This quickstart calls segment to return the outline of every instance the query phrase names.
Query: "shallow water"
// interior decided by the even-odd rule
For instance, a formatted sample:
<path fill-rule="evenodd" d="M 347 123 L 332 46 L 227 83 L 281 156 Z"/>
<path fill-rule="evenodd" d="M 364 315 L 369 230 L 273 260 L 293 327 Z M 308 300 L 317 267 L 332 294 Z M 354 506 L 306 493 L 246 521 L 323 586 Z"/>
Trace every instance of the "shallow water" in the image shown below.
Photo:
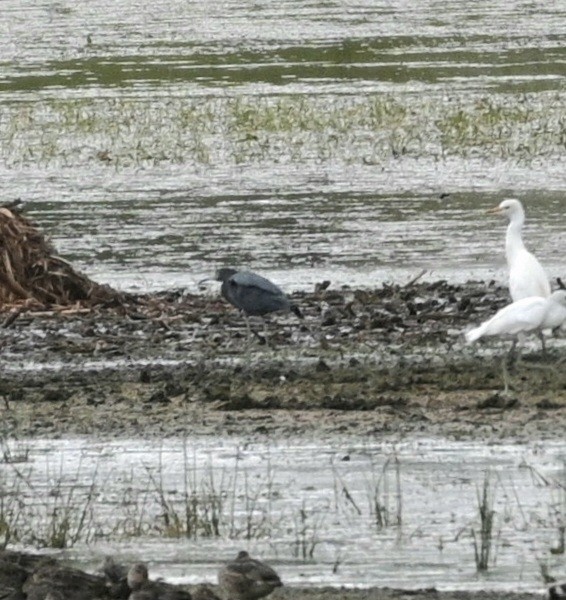
<path fill-rule="evenodd" d="M 308 289 L 325 278 L 337 285 L 374 286 L 386 282 L 405 282 L 425 269 L 428 279 L 505 278 L 503 247 L 504 225 L 483 211 L 510 195 L 524 200 L 528 215 L 525 237 L 553 278 L 562 275 L 566 186 L 564 140 L 566 5 L 558 0 L 535 5 L 519 1 L 468 3 L 459 0 L 412 3 L 403 1 L 209 2 L 110 0 L 3 0 L 0 15 L 0 186 L 5 202 L 18 197 L 63 255 L 95 279 L 126 289 L 146 290 L 185 286 L 195 293 L 198 281 L 226 263 L 245 266 L 269 275 L 288 289 Z M 287 444 L 250 444 L 242 440 L 189 440 L 187 457 L 198 486 L 213 469 L 235 505 L 221 539 L 163 540 L 150 526 L 164 527 L 151 474 L 162 474 L 168 497 L 178 508 L 185 475 L 182 440 L 97 442 L 87 438 L 57 441 L 22 440 L 29 463 L 1 464 L 2 487 L 30 498 L 23 524 L 45 538 L 45 515 L 93 491 L 88 518 L 91 545 L 81 542 L 67 554 L 92 569 L 104 553 L 117 553 L 126 560 L 148 559 L 154 574 L 180 581 L 213 580 L 219 563 L 244 546 L 270 560 L 289 584 L 383 585 L 450 588 L 540 588 L 538 559 L 558 568 L 548 550 L 555 542 L 558 515 L 565 513 L 563 488 L 564 444 L 498 445 L 436 441 L 289 440 Z M 497 563 L 484 578 L 476 575 L 469 531 L 476 518 L 476 493 L 488 468 L 496 481 Z M 395 450 L 400 462 L 403 525 L 376 530 L 368 506 L 371 485 Z M 270 529 L 246 542 L 240 531 L 250 510 L 250 498 L 255 498 L 252 523 Z M 385 501 L 394 517 L 396 506 L 394 469 L 387 468 Z M 294 555 L 303 529 L 306 547 L 316 541 L 312 561 Z M 354 503 L 340 491 L 344 483 Z"/>
<path fill-rule="evenodd" d="M 564 64 L 566 60 L 566 9 L 561 2 L 546 3 L 544 9 L 520 2 L 424 2 L 416 9 L 408 2 L 282 2 L 265 4 L 236 0 L 215 5 L 164 0 L 148 5 L 126 0 L 39 1 L 27 3 L 5 0 L 0 17 L 0 90 L 0 182 L 5 200 L 22 197 L 32 218 L 51 236 L 61 254 L 95 278 L 130 290 L 187 286 L 196 292 L 196 282 L 224 263 L 247 266 L 273 277 L 288 289 L 307 288 L 326 277 L 336 284 L 377 285 L 384 281 L 405 281 L 426 269 L 428 278 L 466 279 L 473 277 L 504 279 L 503 224 L 483 215 L 484 210 L 509 195 L 525 199 L 529 217 L 528 240 L 553 276 L 561 275 L 566 183 L 564 164 Z"/>
<path fill-rule="evenodd" d="M 65 506 L 87 506 L 84 533 L 90 535 L 90 545 L 79 543 L 63 555 L 94 571 L 104 554 L 116 554 L 125 562 L 148 560 L 152 573 L 173 582 L 215 581 L 218 565 L 243 547 L 270 560 L 288 585 L 340 585 L 412 587 L 436 586 L 442 589 L 541 589 L 539 561 L 547 563 L 551 571 L 559 574 L 562 557 L 548 552 L 557 542 L 557 528 L 565 507 L 564 483 L 565 443 L 491 444 L 430 439 L 400 441 L 336 437 L 332 440 L 296 439 L 268 443 L 234 439 L 171 439 L 147 442 L 138 438 L 100 442 L 87 438 L 59 440 L 23 440 L 11 446 L 14 457 L 27 451 L 27 463 L 2 464 L 4 490 L 18 487 L 29 515 L 25 523 L 39 538 L 54 514 L 72 514 L 70 532 L 76 531 L 77 511 L 65 513 Z M 184 489 L 191 490 L 203 509 L 212 496 L 223 501 L 217 510 L 220 537 L 163 538 L 163 507 L 184 518 Z M 495 513 L 492 568 L 482 577 L 476 573 L 471 530 L 479 531 L 478 502 L 488 472 Z M 380 503 L 385 526 L 377 527 L 373 501 Z"/>

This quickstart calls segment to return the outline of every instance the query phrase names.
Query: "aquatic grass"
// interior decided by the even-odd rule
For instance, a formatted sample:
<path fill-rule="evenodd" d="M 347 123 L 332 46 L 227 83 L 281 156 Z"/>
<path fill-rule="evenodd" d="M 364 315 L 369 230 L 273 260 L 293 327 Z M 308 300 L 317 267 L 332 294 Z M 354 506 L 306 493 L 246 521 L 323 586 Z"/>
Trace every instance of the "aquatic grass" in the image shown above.
<path fill-rule="evenodd" d="M 94 534 L 93 517 L 93 506 L 96 493 L 96 470 L 92 477 L 92 481 L 86 490 L 86 495 L 82 489 L 80 500 L 76 498 L 79 487 L 74 485 L 69 486 L 63 485 L 62 475 L 58 478 L 48 498 L 45 502 L 46 516 L 46 522 L 44 531 L 40 530 L 32 535 L 33 542 L 43 547 L 62 549 L 69 548 L 80 542 L 88 542 Z M 79 463 L 77 474 L 77 481 L 79 478 L 81 467 Z"/>
<path fill-rule="evenodd" d="M 97 162 L 116 169 L 167 164 L 218 165 L 266 162 L 304 162 L 337 161 L 376 164 L 404 156 L 415 158 L 430 157 L 440 161 L 451 156 L 495 158 L 530 162 L 541 158 L 562 156 L 566 146 L 566 117 L 563 112 L 566 94 L 554 92 L 534 94 L 466 94 L 433 97 L 408 94 L 370 94 L 363 96 L 300 95 L 149 99 L 125 98 L 71 98 L 38 102 L 5 104 L 0 119 L 0 159 L 7 165 L 86 166 Z"/>
<path fill-rule="evenodd" d="M 25 463 L 29 461 L 30 449 L 29 444 L 16 438 L 10 438 L 0 433 L 0 462 L 7 463 Z"/>
<path fill-rule="evenodd" d="M 555 528 L 557 532 L 557 544 L 549 549 L 551 554 L 558 555 L 563 555 L 566 551 L 566 461 L 563 461 L 561 473 L 552 481 L 554 490 L 556 491 L 556 496 L 550 506 L 551 516 Z"/>
<path fill-rule="evenodd" d="M 400 527 L 402 524 L 403 503 L 401 479 L 401 464 L 398 455 L 395 453 L 386 459 L 380 471 L 376 471 L 374 464 L 370 472 L 372 477 L 369 496 L 370 506 L 370 513 L 377 529 L 382 529 L 386 527 L 393 526 Z M 394 482 L 394 491 L 390 492 L 391 484 L 390 479 L 392 475 Z"/>
<path fill-rule="evenodd" d="M 566 553 L 566 461 L 565 461 L 559 474 L 555 477 L 549 477 L 542 474 L 538 469 L 527 463 L 523 463 L 521 466 L 529 471 L 534 486 L 539 487 L 550 488 L 551 492 L 551 496 L 547 508 L 548 514 L 548 518 L 544 520 L 545 525 L 553 528 L 556 533 L 556 544 L 549 547 L 550 554 L 559 555 Z"/>
<path fill-rule="evenodd" d="M 542 581 L 546 585 L 556 582 L 556 578 L 550 573 L 550 568 L 549 563 L 538 558 L 537 561 Z"/>
<path fill-rule="evenodd" d="M 217 537 L 221 536 L 220 527 L 224 512 L 224 499 L 226 491 L 221 480 L 218 488 L 212 467 L 207 470 L 207 480 L 197 481 L 197 468 L 193 460 L 193 464 L 189 464 L 189 457 L 186 444 L 183 444 L 183 488 L 180 501 L 176 494 L 167 492 L 164 482 L 162 456 L 160 455 L 159 467 L 156 474 L 146 467 L 146 471 L 151 489 L 160 508 L 161 533 L 167 537 L 185 537 L 193 539 L 209 537 Z"/>
<path fill-rule="evenodd" d="M 563 555 L 566 550 L 566 526 L 562 524 L 557 526 L 558 542 L 556 546 L 550 547 L 550 553 L 556 555 Z"/>
<path fill-rule="evenodd" d="M 443 503 L 439 495 L 446 490 L 444 465 L 437 470 L 425 462 L 426 468 L 405 475 L 404 455 L 396 446 L 383 443 L 360 451 L 333 447 L 313 479 L 292 472 L 294 453 L 280 461 L 285 446 L 280 440 L 266 452 L 263 443 L 251 442 L 249 447 L 228 448 L 227 444 L 209 454 L 202 454 L 200 441 L 194 448 L 186 441 L 158 445 L 154 451 L 148 443 L 141 446 L 140 462 L 128 462 L 125 471 L 112 469 L 116 458 L 105 449 L 104 454 L 112 470 L 107 482 L 96 481 L 94 497 L 78 545 L 101 538 L 126 541 L 130 547 L 160 544 L 159 539 L 184 538 L 190 530 L 188 545 L 200 546 L 203 539 L 212 548 L 249 542 L 260 552 L 268 545 L 285 556 L 307 561 L 324 561 L 329 570 L 340 571 L 343 559 L 351 560 L 350 547 L 353 535 L 358 535 L 369 552 L 381 553 L 397 542 L 390 528 L 399 526 L 395 534 L 407 529 L 407 540 L 414 539 L 434 553 L 438 534 L 445 549 L 459 541 L 450 537 L 451 523 L 457 523 L 458 507 L 448 514 L 441 511 Z M 26 464 L 0 465 L 0 531 L 6 544 L 20 542 L 59 547 L 68 531 L 66 547 L 72 546 L 72 535 L 91 490 L 89 481 L 78 474 L 74 462 L 71 475 L 43 469 L 39 479 L 33 471 L 39 468 L 34 452 Z M 489 553 L 480 550 L 483 515 L 490 515 L 496 498 L 498 507 L 502 505 L 500 489 L 502 478 L 494 475 L 476 490 L 478 516 L 470 515 L 469 507 L 458 505 L 468 522 L 462 529 L 469 535 L 471 527 L 475 528 L 476 556 L 487 555 L 488 565 L 492 568 L 500 511 L 492 518 L 491 549 Z M 538 493 L 535 508 L 522 497 L 523 505 L 515 504 L 512 496 L 522 493 L 508 487 L 506 504 L 507 525 L 514 528 L 510 543 L 516 542 L 515 533 L 524 531 L 523 523 L 528 517 L 530 526 L 540 528 L 521 538 L 535 539 L 544 546 L 552 531 L 544 519 L 546 505 Z M 60 495 L 61 517 L 69 503 L 70 487 L 74 487 L 66 524 L 64 519 L 55 520 L 51 534 L 47 524 L 53 517 L 45 509 L 46 491 Z M 440 500 L 433 510 L 415 503 L 415 496 L 427 488 Z M 474 488 L 473 480 L 460 481 L 456 473 L 451 494 Z M 458 558 L 470 550 L 458 543 Z M 536 489 L 541 485 L 541 478 L 533 475 Z M 15 469 L 20 470 L 22 477 L 10 478 Z M 9 528 L 2 531 L 2 515 Z M 520 509 L 518 528 L 512 524 L 519 513 Z M 553 490 L 545 485 L 545 493 Z"/>
<path fill-rule="evenodd" d="M 11 520 L 5 522 L 5 527 L 9 528 L 10 541 L 28 543 L 44 548 L 62 549 L 69 548 L 80 542 L 88 542 L 93 538 L 95 530 L 94 515 L 94 506 L 97 493 L 96 470 L 91 477 L 91 481 L 87 486 L 80 484 L 82 467 L 80 461 L 71 482 L 63 476 L 61 464 L 59 476 L 51 478 L 53 482 L 48 493 L 41 493 L 32 482 L 32 471 L 30 467 L 24 471 L 12 464 L 14 475 L 12 481 L 16 491 L 9 509 L 3 515 L 10 514 Z M 29 495 L 24 492 L 24 488 L 28 488 L 32 498 L 41 500 L 36 504 L 29 503 Z M 18 511 L 12 511 L 15 505 Z"/>
<path fill-rule="evenodd" d="M 237 527 L 233 523 L 231 526 L 231 537 L 249 540 L 262 537 L 267 537 L 271 528 L 267 506 L 262 500 L 264 490 L 261 484 L 252 486 L 248 473 L 244 471 L 244 489 L 243 526 Z"/>
<path fill-rule="evenodd" d="M 13 479 L 8 484 L 3 469 L 0 473 L 0 549 L 5 549 L 10 543 L 22 541 L 22 528 L 25 527 L 24 520 L 24 511 L 25 505 L 22 497 L 21 482 L 17 479 Z"/>
<path fill-rule="evenodd" d="M 183 449 L 183 488 L 180 495 L 174 490 L 167 490 L 164 481 L 164 471 L 161 463 L 156 472 L 146 468 L 149 489 L 159 508 L 159 533 L 167 537 L 187 537 L 193 539 L 220 537 L 231 539 L 257 539 L 268 538 L 274 525 L 271 512 L 271 499 L 273 495 L 274 475 L 268 460 L 265 476 L 251 478 L 246 470 L 240 468 L 238 455 L 232 471 L 215 469 L 211 459 L 203 470 L 196 466 L 194 454 L 191 463 L 186 444 Z M 144 512 L 149 515 L 151 509 L 147 508 Z"/>
<path fill-rule="evenodd" d="M 401 474 L 401 462 L 396 452 L 393 452 L 381 462 L 377 461 L 373 457 L 369 457 L 369 467 L 364 470 L 365 482 L 365 503 L 356 499 L 355 495 L 349 488 L 347 483 L 334 462 L 330 461 L 334 480 L 334 509 L 341 514 L 353 513 L 354 518 L 369 518 L 372 524 L 378 531 L 390 527 L 401 527 L 403 522 L 403 496 Z"/>
<path fill-rule="evenodd" d="M 495 513 L 494 509 L 495 495 L 495 491 L 491 473 L 485 472 L 482 488 L 476 490 L 477 506 L 479 521 L 479 533 L 473 527 L 471 531 L 473 542 L 475 563 L 477 571 L 487 571 L 493 559 Z"/>
<path fill-rule="evenodd" d="M 228 526 L 228 538 L 233 539 L 242 539 L 250 540 L 270 537 L 277 524 L 277 520 L 273 517 L 272 504 L 273 499 L 277 494 L 275 487 L 275 473 L 272 467 L 270 454 L 267 457 L 265 471 L 262 475 L 251 478 L 247 470 L 240 467 L 240 453 L 238 452 L 231 478 L 230 501 L 230 516 Z"/>
<path fill-rule="evenodd" d="M 128 539 L 150 535 L 154 526 L 153 521 L 149 513 L 150 499 L 153 493 L 151 489 L 146 489 L 141 493 L 131 485 L 134 481 L 134 476 L 132 473 L 130 486 L 126 485 L 118 510 L 122 510 L 125 513 L 117 521 L 112 529 L 106 537 L 118 537 L 124 539 Z"/>
<path fill-rule="evenodd" d="M 319 532 L 324 520 L 325 509 L 308 509 L 304 499 L 301 506 L 293 516 L 293 525 L 294 539 L 292 542 L 292 552 L 293 556 L 304 560 L 313 559 L 316 547 L 320 543 Z M 335 562 L 335 569 L 339 568 Z"/>

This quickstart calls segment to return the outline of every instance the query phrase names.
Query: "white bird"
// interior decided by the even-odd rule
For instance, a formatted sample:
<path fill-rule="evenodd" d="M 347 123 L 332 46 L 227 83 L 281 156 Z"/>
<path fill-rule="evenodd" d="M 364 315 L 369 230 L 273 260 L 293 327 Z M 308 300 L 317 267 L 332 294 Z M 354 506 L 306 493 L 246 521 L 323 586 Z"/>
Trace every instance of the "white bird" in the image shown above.
<path fill-rule="evenodd" d="M 520 201 L 515 199 L 506 199 L 487 213 L 505 216 L 509 221 L 506 235 L 505 246 L 506 256 L 509 272 L 509 290 L 513 302 L 533 296 L 549 297 L 551 293 L 550 283 L 542 266 L 535 256 L 525 248 L 522 237 L 522 230 L 525 220 L 525 215 L 523 207 Z"/>
<path fill-rule="evenodd" d="M 521 333 L 536 332 L 560 327 L 566 319 L 566 290 L 557 290 L 547 298 L 536 296 L 522 299 L 512 303 L 499 310 L 494 316 L 477 327 L 469 331 L 465 335 L 467 342 L 471 343 L 484 336 L 515 336 Z"/>
<path fill-rule="evenodd" d="M 512 303 L 499 310 L 494 316 L 477 327 L 465 333 L 466 342 L 471 343 L 485 336 L 499 336 L 516 337 L 524 333 L 535 332 L 540 334 L 543 330 L 559 327 L 566 322 L 566 290 L 557 290 L 547 298 L 536 296 L 522 299 Z M 505 393 L 507 393 L 509 385 L 506 363 L 506 357 L 503 357 L 503 375 L 505 386 Z"/>

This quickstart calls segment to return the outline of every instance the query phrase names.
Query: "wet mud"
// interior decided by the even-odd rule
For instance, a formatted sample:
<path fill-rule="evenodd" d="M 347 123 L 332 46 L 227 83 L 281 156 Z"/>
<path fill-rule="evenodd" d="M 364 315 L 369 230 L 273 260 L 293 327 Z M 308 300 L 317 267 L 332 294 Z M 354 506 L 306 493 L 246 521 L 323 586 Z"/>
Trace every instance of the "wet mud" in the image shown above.
<path fill-rule="evenodd" d="M 253 336 L 249 340 L 243 316 L 216 296 L 187 294 L 182 291 L 129 298 L 124 304 L 92 309 L 61 309 L 15 306 L 3 311 L 0 332 L 2 436 L 6 437 L 64 437 L 87 434 L 103 437 L 232 435 L 257 440 L 296 436 L 323 437 L 347 435 L 399 439 L 414 435 L 491 440 L 562 439 L 566 423 L 566 371 L 560 364 L 565 348 L 560 338 L 547 340 L 548 352 L 544 355 L 536 338 L 525 350 L 522 362 L 511 369 L 513 388 L 511 395 L 501 394 L 500 358 L 510 345 L 493 342 L 466 347 L 461 332 L 488 317 L 507 302 L 507 290 L 492 283 L 474 282 L 456 286 L 442 282 L 414 283 L 406 287 L 386 286 L 370 291 L 320 286 L 313 292 L 293 295 L 306 317 L 303 322 L 288 314 L 252 322 Z M 435 590 L 354 589 L 285 587 L 272 595 L 273 599 L 350 600 L 386 600 L 402 598 L 456 600 L 529 599 L 541 596 L 527 593 L 475 592 L 439 592 Z"/>
<path fill-rule="evenodd" d="M 3 437 L 64 437 L 82 433 L 102 436 L 178 436 L 235 435 L 255 439 L 297 436 L 325 437 L 339 435 L 374 436 L 400 438 L 410 435 L 464 437 L 489 440 L 512 437 L 516 440 L 562 438 L 566 422 L 566 371 L 558 365 L 563 352 L 558 340 L 549 340 L 549 354 L 543 355 L 537 345 L 524 356 L 524 366 L 512 371 L 514 390 L 508 397 L 501 394 L 499 355 L 506 347 L 465 347 L 460 336 L 465 328 L 486 318 L 506 302 L 506 290 L 483 282 L 459 285 L 416 283 L 405 288 L 386 286 L 372 291 L 324 288 L 294 296 L 306 316 L 304 323 L 286 314 L 252 326 L 260 332 L 250 342 L 242 316 L 216 297 L 187 295 L 183 291 L 131 298 L 129 305 L 91 310 L 30 310 L 16 306 L 5 312 L 0 333 L 2 368 L 0 385 Z M 490 600 L 494 598 L 523 599 L 541 597 L 526 593 L 408 591 L 385 589 L 288 588 L 276 591 L 272 598 L 326 600 L 461 599 Z"/>
<path fill-rule="evenodd" d="M 32 436 L 64 436 L 93 433 L 109 436 L 229 435 L 270 436 L 348 434 L 402 437 L 408 435 L 529 439 L 562 438 L 566 419 L 566 372 L 560 362 L 564 355 L 563 339 L 549 339 L 544 354 L 536 337 L 526 345 L 521 362 L 511 367 L 512 393 L 501 394 L 501 359 L 510 345 L 495 340 L 466 347 L 461 332 L 490 316 L 507 302 L 507 291 L 493 283 L 475 282 L 455 286 L 442 281 L 366 290 L 338 289 L 319 284 L 314 292 L 293 295 L 307 318 L 301 322 L 292 315 L 276 315 L 267 322 L 252 319 L 253 337 L 248 339 L 245 321 L 237 311 L 216 296 L 187 294 L 182 291 L 130 298 L 126 305 L 88 310 L 30 310 L 14 307 L 3 314 L 4 325 L 0 331 L 2 368 L 0 395 L 5 435 Z"/>

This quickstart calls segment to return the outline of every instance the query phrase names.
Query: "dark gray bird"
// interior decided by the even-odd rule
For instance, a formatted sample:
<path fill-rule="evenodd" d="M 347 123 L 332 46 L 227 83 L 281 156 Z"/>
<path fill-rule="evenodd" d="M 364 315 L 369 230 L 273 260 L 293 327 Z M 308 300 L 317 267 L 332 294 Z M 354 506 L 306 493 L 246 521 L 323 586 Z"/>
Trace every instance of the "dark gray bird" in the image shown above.
<path fill-rule="evenodd" d="M 171 585 L 161 581 L 153 582 L 149 580 L 148 571 L 147 566 L 143 563 L 135 563 L 129 570 L 127 574 L 127 582 L 131 592 L 129 596 L 129 600 L 191 600 L 191 596 L 189 592 L 179 589 Z"/>
<path fill-rule="evenodd" d="M 231 268 L 221 268 L 216 273 L 216 280 L 222 282 L 221 291 L 222 296 L 235 307 L 243 311 L 246 315 L 255 316 L 262 316 L 274 312 L 292 312 L 298 317 L 302 319 L 303 315 L 298 307 L 293 303 L 289 299 L 281 289 L 269 280 L 255 273 L 247 271 L 241 271 Z"/>
<path fill-rule="evenodd" d="M 106 586 L 110 597 L 120 599 L 129 597 L 129 587 L 127 581 L 127 576 L 128 570 L 124 565 L 117 563 L 112 556 L 106 556 L 101 570 L 104 574 Z"/>
<path fill-rule="evenodd" d="M 251 558 L 247 551 L 240 551 L 235 559 L 221 568 L 218 574 L 218 579 L 220 587 L 226 596 L 227 600 L 255 600 L 268 595 L 277 587 L 281 587 L 283 583 L 275 571 L 263 562 Z"/>
<path fill-rule="evenodd" d="M 222 600 L 216 594 L 208 585 L 204 584 L 200 584 L 191 592 L 192 600 Z"/>

